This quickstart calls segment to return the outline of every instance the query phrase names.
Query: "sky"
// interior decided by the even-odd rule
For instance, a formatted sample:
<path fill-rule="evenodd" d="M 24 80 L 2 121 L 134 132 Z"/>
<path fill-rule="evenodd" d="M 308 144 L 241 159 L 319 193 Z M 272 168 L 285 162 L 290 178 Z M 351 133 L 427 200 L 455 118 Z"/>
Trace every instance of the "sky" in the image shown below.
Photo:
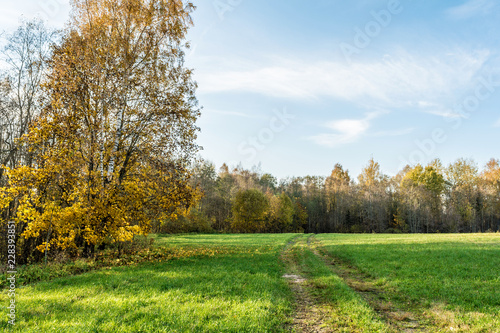
<path fill-rule="evenodd" d="M 383 173 L 394 175 L 407 164 L 426 164 L 439 157 L 445 166 L 459 158 L 473 158 L 481 169 L 490 158 L 500 158 L 500 111 L 500 2 L 493 0 L 400 0 L 365 0 L 351 1 L 329 0 L 208 0 L 195 2 L 197 9 L 193 14 L 194 26 L 188 34 L 192 49 L 187 51 L 186 65 L 194 69 L 194 77 L 198 84 L 197 96 L 203 111 L 197 125 L 201 128 L 197 142 L 202 146 L 201 156 L 219 166 L 224 162 L 233 167 L 240 163 L 247 169 L 260 164 L 260 169 L 278 177 L 314 175 L 328 176 L 336 163 L 340 163 L 354 176 L 358 175 L 371 158 L 380 163 Z M 11 1 L 1 0 L 0 30 L 14 30 L 21 14 L 28 18 L 39 14 L 55 27 L 63 27 L 69 12 L 69 0 L 35 0 Z"/>

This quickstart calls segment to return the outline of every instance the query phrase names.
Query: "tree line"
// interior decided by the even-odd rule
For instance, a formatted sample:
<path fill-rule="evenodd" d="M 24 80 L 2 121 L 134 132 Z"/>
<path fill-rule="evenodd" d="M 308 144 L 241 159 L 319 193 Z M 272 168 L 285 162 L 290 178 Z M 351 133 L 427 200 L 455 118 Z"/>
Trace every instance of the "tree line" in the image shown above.
<path fill-rule="evenodd" d="M 343 233 L 396 232 L 415 233 L 500 231 L 500 161 L 492 158 L 481 171 L 471 159 L 459 159 L 445 168 L 438 159 L 427 165 L 407 166 L 392 177 L 383 174 L 378 163 L 371 158 L 356 180 L 340 164 L 336 164 L 328 177 L 312 176 L 287 178 L 279 181 L 273 175 L 255 170 L 246 170 L 239 166 L 231 170 L 224 164 L 218 171 L 212 162 L 200 160 L 193 168 L 193 185 L 201 189 L 203 196 L 192 210 L 189 218 L 169 222 L 159 228 L 166 232 L 192 231 L 243 232 L 310 232 L 317 233 L 338 232 Z"/>
<path fill-rule="evenodd" d="M 492 159 L 481 172 L 473 161 L 461 159 L 446 168 L 437 160 L 426 166 L 408 166 L 392 178 L 381 173 L 379 164 L 371 160 L 356 180 L 338 163 L 328 177 L 310 176 L 281 179 L 257 169 L 231 168 L 224 164 L 218 171 L 212 163 L 195 159 L 198 150 L 196 121 L 200 114 L 191 70 L 184 65 L 185 50 L 190 46 L 185 41 L 194 7 L 188 0 L 74 0 L 71 17 L 64 31 L 51 31 L 39 20 L 23 22 L 19 29 L 5 36 L 5 46 L 0 53 L 0 228 L 6 237 L 15 221 L 15 251 L 10 238 L 0 238 L 0 256 L 3 260 L 14 250 L 19 264 L 28 263 L 61 251 L 71 256 L 89 257 L 111 245 L 130 242 L 135 236 L 156 232 L 468 232 L 499 230 L 500 208 L 500 161 Z"/>

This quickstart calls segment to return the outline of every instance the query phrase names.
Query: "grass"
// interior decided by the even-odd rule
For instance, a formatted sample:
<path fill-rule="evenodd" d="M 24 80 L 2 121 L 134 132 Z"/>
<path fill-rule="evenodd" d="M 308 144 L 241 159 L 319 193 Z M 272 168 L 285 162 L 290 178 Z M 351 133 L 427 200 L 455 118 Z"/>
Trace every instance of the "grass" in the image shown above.
<path fill-rule="evenodd" d="M 325 234 L 313 236 L 294 234 L 248 235 L 154 235 L 154 247 L 120 259 L 109 257 L 93 266 L 78 262 L 70 267 L 26 267 L 25 284 L 18 284 L 16 292 L 16 326 L 9 327 L 6 316 L 0 317 L 0 331 L 25 332 L 278 332 L 287 332 L 308 326 L 334 332 L 500 332 L 500 234 L 379 235 L 373 234 L 357 235 Z M 281 276 L 285 273 L 297 274 L 306 280 L 300 283 L 287 281 Z M 0 308 L 5 314 L 8 301 L 7 289 L 0 292 Z M 293 316 L 304 319 L 297 327 Z M 34 280 L 29 280 L 27 272 L 31 272 Z M 52 268 L 57 268 L 57 272 L 46 272 Z"/>
<path fill-rule="evenodd" d="M 282 332 L 293 308 L 291 291 L 282 277 L 284 267 L 279 264 L 279 255 L 282 248 L 293 235 L 242 235 L 236 236 L 206 235 L 200 236 L 157 236 L 157 246 L 187 254 L 165 262 L 102 269 L 79 275 L 60 278 L 17 288 L 17 307 L 15 332 Z M 3 312 L 7 304 L 7 293 L 3 291 L 0 302 Z M 6 329 L 8 325 L 6 316 L 0 318 L 0 328 Z"/>
<path fill-rule="evenodd" d="M 413 311 L 433 320 L 433 326 L 429 329 L 434 332 L 500 332 L 500 234 L 452 234 L 412 235 L 355 235 L 323 234 L 316 237 L 321 243 L 329 256 L 336 259 L 338 264 L 347 267 L 354 267 L 369 280 L 382 286 L 386 293 L 384 297 L 399 307 Z"/>
<path fill-rule="evenodd" d="M 305 287 L 314 299 L 317 309 L 315 310 L 322 313 L 322 327 L 337 332 L 388 332 L 389 328 L 381 319 L 377 313 L 364 301 L 360 295 L 347 286 L 345 282 L 328 267 L 319 256 L 314 253 L 312 249 L 307 243 L 306 238 L 302 236 L 293 246 L 290 250 L 292 259 L 296 266 L 296 272 L 306 279 Z"/>

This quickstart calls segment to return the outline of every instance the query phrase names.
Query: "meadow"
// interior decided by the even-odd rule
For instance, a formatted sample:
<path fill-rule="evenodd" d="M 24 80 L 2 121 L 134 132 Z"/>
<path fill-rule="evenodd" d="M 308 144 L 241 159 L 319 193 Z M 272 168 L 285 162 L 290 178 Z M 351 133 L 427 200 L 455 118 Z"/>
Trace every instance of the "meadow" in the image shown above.
<path fill-rule="evenodd" d="M 418 323 L 429 332 L 500 332 L 500 233 L 488 233 L 484 234 L 450 234 L 376 235 L 372 234 L 356 235 L 322 234 L 315 237 L 319 242 L 322 252 L 332 260 L 330 264 L 334 269 L 352 288 L 369 294 L 367 298 L 388 317 L 395 313 L 403 321 Z"/>
<path fill-rule="evenodd" d="M 6 315 L 0 318 L 0 328 L 14 332 L 314 332 L 500 332 L 500 234 L 435 234 L 431 235 L 333 234 L 306 235 L 300 234 L 245 234 L 236 235 L 153 235 L 154 247 L 166 249 L 175 256 L 165 260 L 98 269 L 81 274 L 65 276 L 19 286 L 17 290 L 16 326 L 8 328 Z M 0 301 L 2 312 L 6 309 L 8 297 L 4 289 Z"/>
<path fill-rule="evenodd" d="M 18 287 L 16 324 L 12 332 L 214 332 L 281 332 L 293 309 L 292 294 L 286 283 L 281 277 L 284 267 L 280 264 L 279 257 L 282 246 L 295 235 L 242 235 L 220 236 L 216 235 L 182 236 L 155 236 L 157 247 L 169 247 L 171 251 L 181 253 L 178 258 L 164 262 L 109 268 Z M 0 328 L 7 330 L 7 316 L 1 316 Z M 3 291 L 1 302 L 4 311 L 7 304 L 7 295 Z"/>

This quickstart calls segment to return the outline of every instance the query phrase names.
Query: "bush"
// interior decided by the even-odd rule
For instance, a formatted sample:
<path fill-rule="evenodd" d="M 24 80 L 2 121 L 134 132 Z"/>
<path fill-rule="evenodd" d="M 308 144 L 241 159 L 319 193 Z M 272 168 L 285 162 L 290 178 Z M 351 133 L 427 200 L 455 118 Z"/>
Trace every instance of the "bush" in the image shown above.
<path fill-rule="evenodd" d="M 163 221 L 159 226 L 157 232 L 165 234 L 188 233 L 214 233 L 212 226 L 215 221 L 210 219 L 200 212 L 194 210 L 187 218 L 182 216 L 175 219 L 171 219 Z"/>
<path fill-rule="evenodd" d="M 80 274 L 96 269 L 104 267 L 132 264 L 144 261 L 144 257 L 139 254 L 149 252 L 154 240 L 145 236 L 135 236 L 133 241 L 127 242 L 115 243 L 108 246 L 105 250 L 98 252 L 94 258 L 86 259 L 82 258 L 70 259 L 67 253 L 63 251 L 53 252 L 48 255 L 49 260 L 47 264 L 43 262 L 39 262 L 26 265 L 22 265 L 17 268 L 16 280 L 20 285 L 43 281 L 65 276 Z M 0 282 L 0 287 L 7 286 L 7 274 L 4 272 Z"/>

